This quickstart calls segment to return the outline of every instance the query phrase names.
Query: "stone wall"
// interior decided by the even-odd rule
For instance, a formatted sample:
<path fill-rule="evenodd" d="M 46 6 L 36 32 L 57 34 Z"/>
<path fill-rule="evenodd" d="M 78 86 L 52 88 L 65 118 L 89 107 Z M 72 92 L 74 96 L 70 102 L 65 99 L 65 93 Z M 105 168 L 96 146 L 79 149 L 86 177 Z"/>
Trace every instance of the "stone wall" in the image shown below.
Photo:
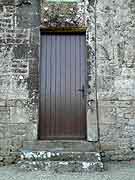
<path fill-rule="evenodd" d="M 96 14 L 97 37 L 96 36 L 97 44 L 97 91 L 99 111 L 100 140 L 102 146 L 102 150 L 109 151 L 105 154 L 111 154 L 110 159 L 128 159 L 135 157 L 134 151 L 135 145 L 135 72 L 135 8 L 135 0 L 101 0 L 97 2 Z"/>
<path fill-rule="evenodd" d="M 37 138 L 37 132 L 38 110 L 37 96 L 38 92 L 38 78 L 39 48 L 39 27 L 40 23 L 39 14 L 39 2 L 36 0 L 20 0 L 16 1 L 12 0 L 0 0 L 0 165 L 4 163 L 5 164 L 11 162 L 15 156 L 14 152 L 21 147 L 24 140 L 31 140 Z"/>
<path fill-rule="evenodd" d="M 93 0 L 87 1 L 83 1 L 76 3 L 49 3 L 45 0 L 41 0 L 41 11 L 40 9 L 40 0 L 0 0 L 0 89 L 0 165 L 8 163 L 17 157 L 14 152 L 22 147 L 24 141 L 31 141 L 37 139 L 37 133 L 39 118 L 38 119 L 39 93 L 38 87 L 39 81 L 39 63 L 40 33 L 39 25 L 41 24 L 46 27 L 87 27 L 86 33 L 87 55 L 88 77 L 87 102 L 87 133 L 89 141 L 95 141 L 100 140 L 101 144 L 101 150 L 107 159 L 129 159 L 135 157 L 134 149 L 135 135 L 135 114 L 134 110 L 135 104 L 135 78 L 134 74 L 135 54 L 135 4 L 134 0 L 98 0 L 97 2 Z"/>
<path fill-rule="evenodd" d="M 41 0 L 41 24 L 47 28 L 53 27 L 84 27 L 85 25 L 85 2 L 80 1 L 79 3 L 77 2 L 64 2 L 60 1 L 56 2 L 48 2 L 47 0 L 43 0 L 42 2 Z"/>

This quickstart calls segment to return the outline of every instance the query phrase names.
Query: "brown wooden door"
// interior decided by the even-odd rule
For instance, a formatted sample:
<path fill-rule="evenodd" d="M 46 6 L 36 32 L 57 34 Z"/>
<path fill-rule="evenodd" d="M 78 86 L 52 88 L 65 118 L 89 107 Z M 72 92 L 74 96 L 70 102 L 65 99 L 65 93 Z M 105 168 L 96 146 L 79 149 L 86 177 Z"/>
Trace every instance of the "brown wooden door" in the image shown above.
<path fill-rule="evenodd" d="M 41 34 L 41 63 L 40 70 L 41 74 L 40 89 L 40 112 L 39 135 L 39 139 L 43 140 L 46 139 L 86 139 L 86 97 L 85 93 L 86 85 L 86 47 L 85 34 L 79 34 L 75 35 L 67 34 Z"/>

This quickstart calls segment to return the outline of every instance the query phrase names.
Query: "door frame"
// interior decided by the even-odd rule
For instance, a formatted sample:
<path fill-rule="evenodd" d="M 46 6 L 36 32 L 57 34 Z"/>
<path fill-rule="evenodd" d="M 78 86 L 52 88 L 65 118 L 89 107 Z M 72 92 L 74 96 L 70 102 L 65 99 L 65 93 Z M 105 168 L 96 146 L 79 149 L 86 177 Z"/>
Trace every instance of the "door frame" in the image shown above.
<path fill-rule="evenodd" d="M 42 34 L 84 34 L 86 39 L 86 27 L 78 28 L 71 28 L 67 27 L 66 29 L 66 27 L 60 28 L 62 27 L 52 28 L 51 27 L 49 28 L 41 27 L 40 30 L 40 43 L 41 41 Z M 88 132 L 87 134 L 87 93 L 88 85 L 87 80 L 88 82 L 87 75 L 88 70 L 87 67 L 87 46 L 86 46 L 85 63 L 85 86 L 86 90 L 85 107 L 85 132 L 86 130 L 85 135 L 86 133 L 85 138 L 85 140 L 89 139 L 87 137 Z M 40 115 L 41 115 L 40 111 L 40 107 L 41 105 L 40 101 L 41 95 L 40 97 L 41 90 L 40 92 L 41 78 L 40 64 L 41 62 L 41 56 L 40 56 L 39 71 L 39 114 L 38 131 L 38 140 L 40 140 L 40 125 L 41 125 L 40 123 L 41 119 Z M 40 49 L 40 53 L 41 55 L 41 48 Z M 40 46 L 41 47 L 41 43 Z"/>

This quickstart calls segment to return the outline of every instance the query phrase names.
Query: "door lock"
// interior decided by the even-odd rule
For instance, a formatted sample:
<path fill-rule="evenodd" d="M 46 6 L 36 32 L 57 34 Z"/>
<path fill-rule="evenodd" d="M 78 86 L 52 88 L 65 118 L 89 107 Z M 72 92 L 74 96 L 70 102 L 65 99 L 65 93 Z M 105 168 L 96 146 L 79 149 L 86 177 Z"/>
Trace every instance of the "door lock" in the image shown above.
<path fill-rule="evenodd" d="M 82 93 L 82 97 L 84 98 L 85 94 L 85 88 L 83 84 L 82 89 L 78 89 L 78 91 Z"/>

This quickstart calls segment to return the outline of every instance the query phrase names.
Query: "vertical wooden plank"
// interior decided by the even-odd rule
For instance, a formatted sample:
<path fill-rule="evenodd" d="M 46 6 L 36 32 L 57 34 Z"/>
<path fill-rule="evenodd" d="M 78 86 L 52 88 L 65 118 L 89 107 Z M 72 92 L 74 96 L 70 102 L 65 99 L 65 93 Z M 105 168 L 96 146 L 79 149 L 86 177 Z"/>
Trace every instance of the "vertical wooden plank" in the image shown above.
<path fill-rule="evenodd" d="M 85 52 L 86 54 L 85 49 L 86 51 L 85 40 L 85 36 L 80 36 L 80 59 L 81 57 L 80 61 L 81 73 L 81 78 L 80 83 L 81 81 L 81 87 L 84 86 L 86 90 L 86 78 L 85 80 L 86 76 L 85 77 L 86 70 L 86 62 L 85 64 L 86 59 L 85 59 L 86 57 Z M 81 96 L 81 104 L 80 102 L 81 108 L 81 113 L 80 117 L 84 120 L 82 121 L 81 122 L 81 136 L 84 136 L 86 132 L 86 96 L 82 97 L 84 96 Z"/>
<path fill-rule="evenodd" d="M 71 129 L 70 127 L 71 131 L 70 133 L 72 137 L 73 136 L 76 134 L 77 134 L 78 129 L 77 125 L 78 127 L 78 122 L 76 120 L 76 106 L 75 102 L 76 98 L 75 94 L 76 82 L 75 84 L 76 78 L 76 53 L 75 46 L 76 48 L 76 43 L 75 38 L 76 40 L 76 35 L 71 35 L 69 36 L 70 40 L 70 51 L 71 65 L 70 67 L 71 71 L 70 69 L 71 76 L 70 74 L 71 79 L 70 77 L 71 85 L 71 115 L 70 119 Z"/>
<path fill-rule="evenodd" d="M 56 78 L 55 74 L 56 76 L 55 69 L 56 65 L 55 56 L 56 40 L 56 36 L 55 35 L 51 35 L 51 55 L 52 53 L 51 58 L 51 62 L 50 60 L 51 66 L 51 115 L 50 124 L 50 128 L 51 130 L 50 135 L 52 136 L 56 135 L 54 134 L 55 128 L 55 98 L 56 94 L 55 96 L 56 88 L 55 90 L 56 84 Z"/>
<path fill-rule="evenodd" d="M 65 48 L 66 44 L 66 37 L 65 35 L 61 35 L 61 44 L 60 53 L 60 57 L 61 61 L 60 59 L 61 65 L 61 109 L 60 107 L 61 114 L 60 112 L 61 116 L 60 122 L 61 126 L 60 130 L 61 132 L 61 136 L 65 137 L 64 136 L 64 134 L 65 134 L 63 129 L 65 121 L 65 90 L 66 92 L 65 87 L 65 70 L 66 72 L 65 65 L 65 61 L 66 47 Z"/>
<path fill-rule="evenodd" d="M 70 135 L 71 131 L 71 123 L 70 125 L 71 117 L 71 110 L 72 112 L 71 107 L 71 45 L 70 47 L 71 42 L 71 38 L 68 36 L 66 36 L 66 116 L 67 114 L 66 119 L 66 128 L 65 133 L 66 131 L 67 136 Z"/>
<path fill-rule="evenodd" d="M 81 128 L 82 128 L 81 124 L 82 120 L 80 116 L 81 112 L 80 114 L 81 109 L 80 108 L 82 92 L 81 92 L 78 90 L 82 88 L 81 85 L 81 71 L 80 56 L 80 36 L 76 36 L 76 46 L 75 50 L 76 54 L 76 77 L 75 84 L 76 82 L 76 87 L 75 92 L 76 90 L 76 100 L 75 105 L 76 103 L 75 107 L 76 105 L 76 115 L 78 131 L 78 135 L 80 136 L 81 132 Z"/>
<path fill-rule="evenodd" d="M 60 38 L 60 36 L 56 35 L 56 55 L 55 59 L 56 57 L 56 63 L 57 61 L 56 66 L 56 100 L 57 104 L 56 105 L 56 125 L 55 132 L 57 136 L 60 132 L 59 129 L 60 129 L 60 125 L 59 121 L 61 117 L 60 112 L 60 108 L 61 104 L 60 106 L 61 100 L 61 87 L 60 89 L 61 85 L 61 70 L 60 66 L 61 68 L 60 59 L 60 48 L 61 44 L 59 43 L 61 43 Z"/>
<path fill-rule="evenodd" d="M 47 51 L 46 60 L 47 58 L 46 64 L 47 70 L 46 68 L 47 72 L 46 83 L 47 84 L 46 87 L 46 120 L 47 124 L 46 129 L 46 133 L 47 135 L 50 134 L 50 123 L 51 113 L 50 115 L 51 109 L 51 68 L 50 64 L 51 60 L 51 35 L 47 35 L 47 40 L 46 44 L 47 42 L 46 47 Z"/>

